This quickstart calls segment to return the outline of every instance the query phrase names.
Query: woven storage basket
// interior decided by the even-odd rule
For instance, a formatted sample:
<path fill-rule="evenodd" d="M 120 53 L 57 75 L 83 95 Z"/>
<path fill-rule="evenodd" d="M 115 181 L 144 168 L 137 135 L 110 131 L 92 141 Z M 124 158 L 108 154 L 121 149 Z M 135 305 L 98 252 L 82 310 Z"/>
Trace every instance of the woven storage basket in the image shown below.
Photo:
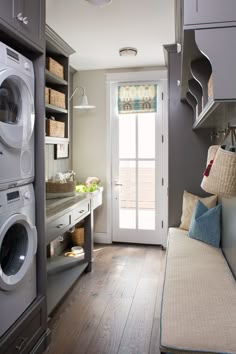
<path fill-rule="evenodd" d="M 208 82 L 208 98 L 213 98 L 213 80 L 212 73 L 211 75 Z"/>
<path fill-rule="evenodd" d="M 50 96 L 50 89 L 47 87 L 45 87 L 45 103 L 48 104 L 50 103 L 50 99 L 49 94 Z"/>
<path fill-rule="evenodd" d="M 50 89 L 49 93 L 50 99 L 50 104 L 54 105 L 61 108 L 65 108 L 65 94 L 55 90 L 51 89 Z"/>
<path fill-rule="evenodd" d="M 50 119 L 47 119 L 46 122 L 46 135 L 52 137 L 60 137 L 64 138 L 65 136 L 65 123 L 63 122 L 58 121 Z"/>
<path fill-rule="evenodd" d="M 47 69 L 52 73 L 62 79 L 64 79 L 64 67 L 55 60 L 53 58 L 49 57 L 47 59 Z"/>
<path fill-rule="evenodd" d="M 75 181 L 72 181 L 64 183 L 56 182 L 46 182 L 46 193 L 66 193 L 73 192 L 75 191 L 76 183 Z"/>
<path fill-rule="evenodd" d="M 71 238 L 72 236 L 72 241 L 73 245 L 78 246 L 83 246 L 84 244 L 84 228 L 80 227 L 79 228 L 75 228 L 75 229 L 72 233 Z"/>
<path fill-rule="evenodd" d="M 209 148 L 208 152 L 207 165 L 209 164 L 210 160 L 214 159 L 209 175 L 208 177 L 204 176 L 201 185 L 202 189 L 209 193 L 216 194 L 222 196 L 236 196 L 236 153 L 229 151 L 225 150 L 218 145 L 214 145 Z"/>

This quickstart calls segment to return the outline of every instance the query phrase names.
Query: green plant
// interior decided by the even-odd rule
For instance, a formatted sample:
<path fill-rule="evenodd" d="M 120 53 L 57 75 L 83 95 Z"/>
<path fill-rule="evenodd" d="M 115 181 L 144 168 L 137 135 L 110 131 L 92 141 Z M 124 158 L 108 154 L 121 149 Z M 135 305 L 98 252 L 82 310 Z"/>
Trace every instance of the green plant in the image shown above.
<path fill-rule="evenodd" d="M 76 186 L 76 190 L 77 192 L 81 192 L 85 193 L 92 192 L 96 191 L 98 189 L 98 185 L 95 183 L 87 185 L 85 185 L 81 184 Z"/>

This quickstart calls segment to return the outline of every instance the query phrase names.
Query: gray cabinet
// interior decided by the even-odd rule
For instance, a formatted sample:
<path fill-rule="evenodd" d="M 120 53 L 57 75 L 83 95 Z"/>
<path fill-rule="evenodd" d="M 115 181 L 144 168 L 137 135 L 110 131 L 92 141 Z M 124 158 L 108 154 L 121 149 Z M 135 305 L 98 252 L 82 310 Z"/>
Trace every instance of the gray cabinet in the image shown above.
<path fill-rule="evenodd" d="M 5 22 L 10 25 L 14 27 L 17 23 L 16 19 L 14 17 L 13 5 L 13 1 L 11 0 L 0 0 L 0 18 Z"/>
<path fill-rule="evenodd" d="M 45 47 L 44 46 L 45 20 L 45 5 L 44 1 L 38 0 L 20 0 L 16 1 L 12 0 L 0 0 L 0 15 L 1 21 L 10 26 L 9 29 L 17 32 L 17 35 L 29 40 L 41 48 Z"/>
<path fill-rule="evenodd" d="M 219 0 L 184 0 L 184 26 L 198 25 L 218 23 L 232 22 L 236 21 L 236 0 L 223 0 L 225 1 Z"/>
<path fill-rule="evenodd" d="M 16 322 L 14 334 L 10 336 L 5 336 L 3 343 L 1 346 L 1 354 L 16 354 L 18 353 L 25 354 L 34 352 L 34 347 L 37 346 L 37 343 L 44 334 L 45 308 L 45 299 L 41 297 L 41 298 L 31 306 L 30 310 L 27 310 L 28 317 L 24 322 L 20 319 Z M 46 349 L 45 343 L 40 349 L 42 350 L 37 352 L 39 353 Z"/>
<path fill-rule="evenodd" d="M 45 27 L 41 25 L 43 24 L 42 18 L 44 18 L 44 10 L 42 7 L 43 2 L 38 0 L 22 0 L 14 2 L 14 13 L 18 23 L 17 27 L 20 33 L 21 33 L 28 38 L 33 42 L 41 47 L 44 42 L 44 35 Z"/>

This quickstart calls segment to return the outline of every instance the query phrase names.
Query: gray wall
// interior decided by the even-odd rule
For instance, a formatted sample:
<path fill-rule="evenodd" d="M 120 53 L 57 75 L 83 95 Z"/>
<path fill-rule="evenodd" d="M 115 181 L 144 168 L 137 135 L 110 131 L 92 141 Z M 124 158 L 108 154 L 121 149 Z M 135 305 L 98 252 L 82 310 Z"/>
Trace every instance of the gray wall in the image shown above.
<path fill-rule="evenodd" d="M 208 148 L 211 143 L 210 131 L 206 129 L 195 131 L 192 130 L 193 120 L 193 112 L 189 105 L 180 101 L 180 87 L 177 86 L 177 82 L 181 77 L 181 55 L 176 53 L 175 45 L 168 49 L 168 54 L 169 108 L 169 226 L 179 226 L 182 210 L 182 199 L 184 190 L 203 197 L 206 193 L 201 189 L 200 184 L 202 179 L 202 175 L 206 165 L 207 152 Z"/>
<path fill-rule="evenodd" d="M 51 145 L 45 145 L 45 178 L 48 179 L 54 176 L 58 172 L 66 172 L 71 169 L 71 158 L 67 159 L 64 159 L 54 160 L 54 145 L 49 144 Z M 69 147 L 69 153 L 71 157 L 71 143 Z"/>

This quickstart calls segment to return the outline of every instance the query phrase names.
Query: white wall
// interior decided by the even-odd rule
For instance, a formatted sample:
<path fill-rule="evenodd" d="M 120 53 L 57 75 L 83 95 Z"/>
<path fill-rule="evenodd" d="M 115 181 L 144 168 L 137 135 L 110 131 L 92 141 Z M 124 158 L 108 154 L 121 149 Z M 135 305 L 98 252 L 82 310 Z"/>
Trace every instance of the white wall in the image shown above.
<path fill-rule="evenodd" d="M 106 86 L 106 74 L 114 73 L 133 72 L 142 72 L 156 70 L 163 70 L 166 68 L 149 67 L 147 68 L 139 68 L 123 70 L 104 70 L 84 71 L 75 73 L 73 79 L 73 84 L 74 88 L 80 85 L 84 87 L 90 103 L 96 105 L 95 109 L 82 111 L 74 109 L 73 114 L 73 138 L 72 161 L 72 167 L 79 179 L 83 182 L 89 176 L 98 176 L 101 180 L 104 187 L 103 200 L 103 205 L 95 210 L 95 240 L 97 235 L 100 241 L 105 242 L 111 240 L 110 230 L 107 229 L 107 216 L 109 213 L 107 199 L 107 183 L 111 182 L 107 180 L 108 159 L 107 152 L 107 142 L 108 126 L 107 122 L 111 117 L 107 117 Z M 75 94 L 73 103 L 75 104 L 79 95 Z"/>
<path fill-rule="evenodd" d="M 103 205 L 95 210 L 94 218 L 95 222 L 94 228 L 96 233 L 106 233 L 107 216 L 106 193 L 106 117 L 106 94 L 105 71 L 101 70 L 96 71 L 91 71 L 77 72 L 74 76 L 74 88 L 81 85 L 85 88 L 90 104 L 96 105 L 95 109 L 81 111 L 74 109 L 73 130 L 73 144 L 72 167 L 80 181 L 84 181 L 89 176 L 97 176 L 101 179 L 101 183 L 104 187 L 103 200 Z M 75 104 L 78 97 L 79 96 L 75 94 L 73 103 Z"/>

